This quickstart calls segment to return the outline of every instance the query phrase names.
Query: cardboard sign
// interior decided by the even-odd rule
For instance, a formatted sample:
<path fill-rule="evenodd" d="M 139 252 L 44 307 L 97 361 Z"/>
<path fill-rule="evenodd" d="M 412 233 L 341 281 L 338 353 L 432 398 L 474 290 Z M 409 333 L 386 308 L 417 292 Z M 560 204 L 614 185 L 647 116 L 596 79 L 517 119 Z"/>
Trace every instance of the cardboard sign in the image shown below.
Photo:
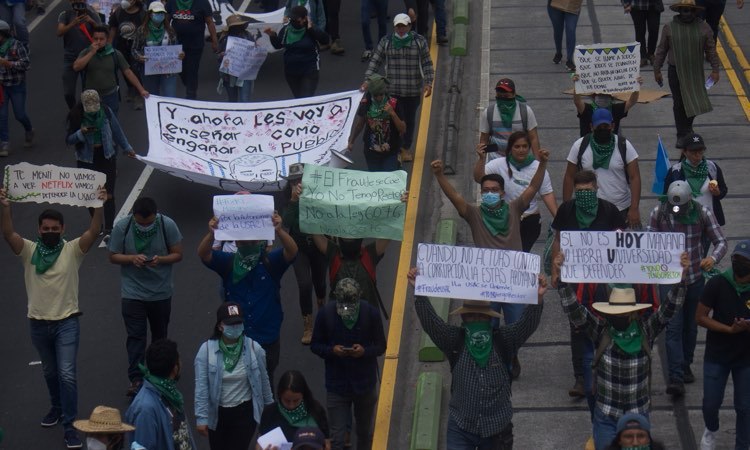
<path fill-rule="evenodd" d="M 182 72 L 182 60 L 179 59 L 179 54 L 182 53 L 182 45 L 170 45 L 166 46 L 148 46 L 144 47 L 144 55 L 146 59 L 144 66 L 145 75 L 175 74 Z"/>
<path fill-rule="evenodd" d="M 436 297 L 481 300 L 496 302 L 536 304 L 538 301 L 538 280 L 541 258 L 534 254 L 506 250 L 451 246 L 422 243 L 418 245 L 416 266 L 418 270 L 415 286 L 415 295 Z"/>
<path fill-rule="evenodd" d="M 401 201 L 401 195 L 406 189 L 407 174 L 403 171 L 385 172 L 369 172 L 309 165 L 305 166 L 302 184 L 303 190 L 300 200 L 300 228 L 302 232 L 313 234 L 323 234 L 351 238 L 364 238 L 368 237 L 401 240 L 403 235 L 404 215 L 407 205 Z"/>
<path fill-rule="evenodd" d="M 71 168 L 52 165 L 37 166 L 27 163 L 5 166 L 3 186 L 8 199 L 13 202 L 22 202 L 49 203 L 97 208 L 103 206 L 103 200 L 98 199 L 98 192 L 106 183 L 106 174 L 86 169 Z"/>
<path fill-rule="evenodd" d="M 219 71 L 236 77 L 240 80 L 255 80 L 261 67 L 266 59 L 268 52 L 265 48 L 256 46 L 253 42 L 232 36 L 227 39 L 227 45 L 224 57 L 221 62 Z"/>
<path fill-rule="evenodd" d="M 607 44 L 577 45 L 574 54 L 574 61 L 579 79 L 575 83 L 576 93 L 610 93 L 638 91 L 641 87 L 637 80 L 640 75 L 640 44 L 634 42 L 626 44 Z"/>
<path fill-rule="evenodd" d="M 214 233 L 216 240 L 224 241 L 245 240 L 274 240 L 275 232 L 272 220 L 274 208 L 274 198 L 269 195 L 218 195 L 213 197 L 213 208 L 214 214 L 219 220 L 218 228 Z"/>
<path fill-rule="evenodd" d="M 565 256 L 564 263 L 561 269 L 561 279 L 566 282 L 672 284 L 680 282 L 683 272 L 679 257 L 685 250 L 685 234 L 679 233 L 629 231 L 619 232 L 588 231 L 560 231 L 560 248 Z"/>

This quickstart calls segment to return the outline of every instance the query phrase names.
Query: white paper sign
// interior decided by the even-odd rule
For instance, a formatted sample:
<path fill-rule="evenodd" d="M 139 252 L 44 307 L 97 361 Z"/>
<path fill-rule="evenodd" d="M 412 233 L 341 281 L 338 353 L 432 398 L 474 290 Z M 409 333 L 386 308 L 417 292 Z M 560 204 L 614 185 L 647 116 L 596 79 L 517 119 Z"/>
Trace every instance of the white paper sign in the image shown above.
<path fill-rule="evenodd" d="M 215 239 L 222 241 L 245 240 L 273 240 L 275 231 L 273 226 L 272 219 L 274 208 L 274 198 L 269 195 L 218 195 L 213 197 L 213 208 L 214 214 L 219 220 L 218 228 L 215 232 Z"/>
<path fill-rule="evenodd" d="M 173 74 L 182 72 L 182 60 L 179 59 L 179 54 L 182 53 L 182 45 L 169 45 L 165 46 L 148 46 L 144 47 L 144 55 L 146 59 L 144 66 L 145 75 Z"/>
<path fill-rule="evenodd" d="M 456 298 L 500 302 L 534 304 L 538 303 L 538 275 L 540 271 L 540 257 L 534 254 L 505 250 L 429 244 L 418 244 L 417 263 L 418 275 L 416 279 L 415 290 L 416 295 L 446 298 Z"/>
<path fill-rule="evenodd" d="M 211 5 L 214 12 L 213 16 L 215 21 L 215 25 L 217 34 L 226 30 L 226 19 L 230 16 L 236 14 L 251 20 L 246 29 L 253 37 L 258 46 L 266 49 L 268 53 L 274 53 L 282 50 L 274 48 L 270 41 L 269 36 L 263 32 L 269 28 L 278 33 L 282 27 L 284 18 L 285 8 L 281 8 L 273 12 L 267 13 L 247 13 L 238 11 L 228 2 L 214 0 L 210 0 Z M 206 28 L 205 35 L 206 38 L 210 37 Z"/>
<path fill-rule="evenodd" d="M 680 282 L 682 274 L 680 256 L 685 250 L 685 234 L 679 233 L 628 231 L 620 232 L 587 231 L 560 231 L 560 247 L 565 256 L 564 263 L 561 269 L 561 279 L 566 282 L 611 283 L 673 284 Z"/>
<path fill-rule="evenodd" d="M 86 169 L 71 168 L 48 165 L 38 166 L 27 163 L 18 164 L 5 166 L 3 185 L 8 199 L 13 202 L 21 202 L 50 203 L 77 206 L 92 207 L 101 207 L 104 202 L 98 198 L 98 190 L 104 186 L 106 181 L 106 174 Z"/>
<path fill-rule="evenodd" d="M 640 85 L 637 80 L 640 75 L 640 44 L 636 42 L 624 44 L 603 44 L 581 45 L 576 46 L 574 54 L 574 61 L 578 78 L 575 84 L 576 92 L 581 94 L 598 92 L 605 93 L 630 92 L 640 90 Z"/>
<path fill-rule="evenodd" d="M 262 103 L 222 103 L 168 98 L 151 95 L 146 101 L 147 120 L 149 132 L 149 155 L 140 159 L 155 168 L 188 180 L 217 187 L 229 191 L 247 190 L 252 192 L 281 190 L 287 183 L 281 176 L 286 176 L 290 165 L 299 162 L 321 165 L 338 162 L 338 158 L 332 158 L 332 150 L 339 150 L 347 147 L 350 132 L 362 94 L 359 90 L 314 97 Z"/>
<path fill-rule="evenodd" d="M 220 65 L 220 72 L 234 76 L 241 80 L 255 80 L 261 67 L 265 61 L 268 51 L 262 47 L 256 47 L 255 43 L 250 41 L 232 36 L 227 38 L 227 45 L 224 56 Z"/>
<path fill-rule="evenodd" d="M 263 450 L 269 446 L 278 446 L 283 449 L 286 444 L 287 448 L 291 448 L 291 443 L 288 443 L 284 434 L 280 427 L 277 427 L 263 435 L 258 437 L 257 443 Z"/>

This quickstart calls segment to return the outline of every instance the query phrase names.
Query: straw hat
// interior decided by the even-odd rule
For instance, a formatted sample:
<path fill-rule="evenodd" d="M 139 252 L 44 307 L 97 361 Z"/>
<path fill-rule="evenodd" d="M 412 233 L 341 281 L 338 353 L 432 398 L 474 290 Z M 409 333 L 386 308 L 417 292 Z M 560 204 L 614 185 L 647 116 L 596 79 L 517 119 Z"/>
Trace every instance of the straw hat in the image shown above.
<path fill-rule="evenodd" d="M 490 301 L 470 300 L 464 300 L 462 306 L 450 313 L 451 315 L 462 314 L 482 314 L 491 317 L 498 318 L 502 318 L 501 314 L 493 310 L 492 310 Z"/>
<path fill-rule="evenodd" d="M 96 406 L 92 412 L 88 420 L 80 420 L 74 421 L 73 425 L 76 429 L 85 433 L 98 433 L 109 434 L 129 432 L 135 430 L 133 426 L 122 422 L 120 413 L 118 409 L 105 406 Z"/>
<path fill-rule="evenodd" d="M 608 302 L 596 302 L 591 306 L 596 310 L 604 314 L 615 315 L 625 314 L 643 309 L 650 308 L 652 305 L 648 303 L 636 303 L 635 289 L 631 288 L 618 288 L 616 287 L 612 289 Z"/>
<path fill-rule="evenodd" d="M 249 19 L 243 16 L 236 14 L 234 14 L 229 16 L 226 20 L 226 24 L 227 28 L 234 26 L 239 26 L 248 24 L 250 21 Z"/>
<path fill-rule="evenodd" d="M 681 2 L 670 5 L 670 9 L 673 11 L 678 12 L 679 8 L 692 8 L 696 10 L 703 9 L 704 9 L 704 7 L 696 5 L 695 0 L 681 0 L 679 1 Z"/>

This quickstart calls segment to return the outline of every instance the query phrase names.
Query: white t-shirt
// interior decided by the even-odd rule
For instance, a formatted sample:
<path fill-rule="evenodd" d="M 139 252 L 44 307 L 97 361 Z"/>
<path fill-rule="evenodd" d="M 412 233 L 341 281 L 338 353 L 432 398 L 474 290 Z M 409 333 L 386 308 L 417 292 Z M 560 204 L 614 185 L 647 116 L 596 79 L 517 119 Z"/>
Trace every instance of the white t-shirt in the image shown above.
<path fill-rule="evenodd" d="M 505 127 L 502 122 L 500 112 L 496 104 L 494 106 L 494 112 L 492 126 L 492 130 L 490 130 L 490 126 L 487 120 L 487 108 L 484 108 L 483 112 L 480 118 L 479 129 L 481 133 L 485 133 L 490 135 L 490 143 L 496 143 L 500 151 L 497 153 L 488 153 L 488 159 L 492 160 L 497 158 L 504 154 L 506 150 L 508 137 L 515 131 L 524 131 L 523 124 L 521 119 L 520 110 L 521 107 L 526 107 L 528 112 L 527 119 L 527 131 L 534 130 L 538 125 L 532 109 L 525 103 L 519 102 L 514 113 L 512 124 L 510 128 Z"/>
<path fill-rule="evenodd" d="M 624 210 L 630 206 L 631 198 L 630 188 L 626 180 L 625 173 L 625 168 L 626 164 L 622 160 L 618 146 L 618 142 L 619 136 L 615 135 L 614 150 L 611 157 L 608 169 L 598 168 L 594 171 L 597 175 L 598 197 L 615 204 L 620 211 Z M 583 153 L 581 163 L 584 170 L 593 170 L 593 153 L 590 144 Z M 566 161 L 577 166 L 577 159 L 580 146 L 584 138 L 580 138 L 573 143 Z M 628 140 L 626 143 L 626 156 L 627 164 L 637 159 L 638 155 L 634 148 Z"/>
<path fill-rule="evenodd" d="M 535 160 L 530 164 L 519 171 L 511 165 L 512 177 L 508 173 L 508 166 L 506 161 L 506 157 L 500 157 L 488 162 L 485 167 L 485 174 L 499 174 L 504 180 L 505 201 L 510 202 L 518 198 L 530 183 L 539 165 L 539 161 Z M 545 195 L 553 192 L 553 190 L 549 173 L 545 170 L 544 178 L 540 189 L 531 201 L 528 208 L 523 214 L 539 214 L 539 208 L 537 200 L 541 195 Z"/>
<path fill-rule="evenodd" d="M 225 407 L 234 407 L 251 399 L 252 395 L 250 385 L 248 379 L 244 362 L 244 358 L 240 355 L 240 359 L 232 372 L 223 371 L 220 399 L 220 406 Z M 223 364 L 221 353 L 219 353 L 219 359 L 218 364 Z"/>

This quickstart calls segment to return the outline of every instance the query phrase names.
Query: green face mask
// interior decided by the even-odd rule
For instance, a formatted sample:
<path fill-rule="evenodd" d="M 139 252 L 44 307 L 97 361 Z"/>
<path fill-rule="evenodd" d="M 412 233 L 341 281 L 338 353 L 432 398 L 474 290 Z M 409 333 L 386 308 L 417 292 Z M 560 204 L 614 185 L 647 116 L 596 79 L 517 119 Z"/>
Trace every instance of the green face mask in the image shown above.
<path fill-rule="evenodd" d="M 466 328 L 465 339 L 465 344 L 468 351 L 479 367 L 483 368 L 487 366 L 490 353 L 492 346 L 491 323 L 488 321 L 483 321 L 479 322 L 470 322 L 462 324 Z"/>
<path fill-rule="evenodd" d="M 641 349 L 642 343 L 641 330 L 636 321 L 631 321 L 630 325 L 623 331 L 620 331 L 610 326 L 610 335 L 613 341 L 621 350 L 630 355 L 636 355 Z"/>
<path fill-rule="evenodd" d="M 629 447 L 621 447 L 621 450 L 650 450 L 651 448 L 650 444 L 646 444 L 646 445 L 637 446 Z"/>
<path fill-rule="evenodd" d="M 596 191 L 588 190 L 575 190 L 575 206 L 576 218 L 580 228 L 587 229 L 596 217 L 598 209 L 598 200 Z"/>

